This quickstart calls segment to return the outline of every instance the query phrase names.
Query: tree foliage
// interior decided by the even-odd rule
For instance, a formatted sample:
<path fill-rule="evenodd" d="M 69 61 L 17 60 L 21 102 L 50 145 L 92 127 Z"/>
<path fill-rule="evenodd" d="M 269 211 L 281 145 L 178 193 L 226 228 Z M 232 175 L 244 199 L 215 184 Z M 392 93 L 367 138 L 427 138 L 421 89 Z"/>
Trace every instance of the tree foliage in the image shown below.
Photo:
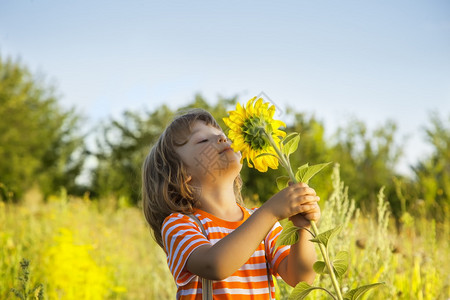
<path fill-rule="evenodd" d="M 0 158 L 0 181 L 7 189 L 13 193 L 13 199 L 18 199 L 22 193 L 37 184 L 45 196 L 64 187 L 71 193 L 76 193 L 78 189 L 74 179 L 80 174 L 84 161 L 83 148 L 84 144 L 83 137 L 78 134 L 79 117 L 74 110 L 64 110 L 58 105 L 53 86 L 47 86 L 37 77 L 32 75 L 27 68 L 9 58 L 5 59 L 0 56 Z"/>
<path fill-rule="evenodd" d="M 431 155 L 422 159 L 413 167 L 416 177 L 416 186 L 420 198 L 424 201 L 425 208 L 431 216 L 443 219 L 449 213 L 450 205 L 450 114 L 446 122 L 436 113 L 430 113 L 430 125 L 425 128 L 426 139 L 433 149 Z"/>
<path fill-rule="evenodd" d="M 94 169 L 92 179 L 92 187 L 95 195 L 102 197 L 111 196 L 124 197 L 129 201 L 136 203 L 140 197 L 140 188 L 141 184 L 140 173 L 142 163 L 150 148 L 155 142 L 173 116 L 173 112 L 165 105 L 152 112 L 147 112 L 143 115 L 139 113 L 128 111 L 124 112 L 121 120 L 112 119 L 109 124 L 103 126 L 101 130 L 102 135 L 100 135 L 97 141 L 97 146 L 98 150 L 95 154 L 99 165 Z"/>
<path fill-rule="evenodd" d="M 402 149 L 395 143 L 396 125 L 394 121 L 389 121 L 370 132 L 364 122 L 356 119 L 352 119 L 343 127 L 338 128 L 335 134 L 335 140 L 331 148 L 331 154 L 332 160 L 338 162 L 341 167 L 341 177 L 346 184 L 351 188 L 350 193 L 360 207 L 367 210 L 374 211 L 377 203 L 376 198 L 379 190 L 384 186 L 386 194 L 395 215 L 399 215 L 398 211 L 400 210 L 397 197 L 394 190 L 393 178 L 397 175 L 395 169 L 398 162 L 402 154 Z"/>

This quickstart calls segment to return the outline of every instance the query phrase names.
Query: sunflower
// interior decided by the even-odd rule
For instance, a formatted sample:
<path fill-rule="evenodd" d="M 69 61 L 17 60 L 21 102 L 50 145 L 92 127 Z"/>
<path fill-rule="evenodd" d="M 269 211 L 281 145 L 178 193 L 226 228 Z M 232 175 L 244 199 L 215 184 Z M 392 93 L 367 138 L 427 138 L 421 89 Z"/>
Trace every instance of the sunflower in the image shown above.
<path fill-rule="evenodd" d="M 248 101 L 244 108 L 238 103 L 235 110 L 229 112 L 229 116 L 223 119 L 226 125 L 230 128 L 228 136 L 232 142 L 231 146 L 235 152 L 240 151 L 242 155 L 241 164 L 246 157 L 249 168 L 255 167 L 259 172 L 266 172 L 268 168 L 277 169 L 279 163 L 277 154 L 271 143 L 275 143 L 278 147 L 282 138 L 287 134 L 278 128 L 282 126 L 286 127 L 285 123 L 281 121 L 272 119 L 275 112 L 275 105 L 269 107 L 269 103 L 264 103 L 262 98 L 257 99 L 254 97 Z M 262 154 L 270 154 L 268 155 L 258 156 Z"/>

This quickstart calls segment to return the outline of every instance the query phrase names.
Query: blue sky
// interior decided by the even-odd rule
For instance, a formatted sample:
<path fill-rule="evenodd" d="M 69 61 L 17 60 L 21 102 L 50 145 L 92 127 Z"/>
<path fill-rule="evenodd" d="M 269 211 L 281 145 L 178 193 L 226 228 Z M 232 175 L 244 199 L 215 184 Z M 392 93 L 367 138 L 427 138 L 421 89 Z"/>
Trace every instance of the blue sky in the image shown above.
<path fill-rule="evenodd" d="M 195 93 L 200 92 L 212 103 L 220 96 L 238 95 L 241 103 L 263 91 L 281 108 L 288 104 L 298 111 L 313 113 L 324 122 L 329 134 L 353 116 L 363 120 L 371 127 L 381 125 L 388 119 L 394 119 L 399 127 L 399 137 L 409 136 L 405 148 L 407 156 L 400 167 L 404 169 L 427 152 L 422 127 L 428 123 L 429 111 L 437 111 L 447 120 L 450 113 L 450 1 L 389 0 L 363 1 L 170 1 L 113 1 L 1 0 L 0 5 L 0 55 L 19 59 L 35 73 L 43 73 L 62 96 L 61 104 L 68 107 L 74 106 L 88 118 L 90 126 L 110 116 L 118 116 L 125 110 L 151 110 L 166 102 L 174 109 L 192 100 Z"/>

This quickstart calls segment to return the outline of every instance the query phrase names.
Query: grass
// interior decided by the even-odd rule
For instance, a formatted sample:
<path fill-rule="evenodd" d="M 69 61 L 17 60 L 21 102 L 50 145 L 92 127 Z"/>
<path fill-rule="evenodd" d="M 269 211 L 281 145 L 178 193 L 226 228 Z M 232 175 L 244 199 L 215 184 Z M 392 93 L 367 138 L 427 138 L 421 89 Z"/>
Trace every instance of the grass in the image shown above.
<path fill-rule="evenodd" d="M 46 204 L 29 202 L 19 205 L 11 205 L 0 202 L 0 299 L 14 299 L 9 290 L 19 284 L 20 262 L 23 258 L 30 260 L 30 279 L 32 283 L 38 282 L 43 284 L 45 297 L 49 299 L 170 299 L 175 293 L 175 287 L 166 263 L 165 254 L 152 240 L 140 210 L 133 208 L 116 208 L 103 202 L 99 204 L 85 199 L 69 199 L 64 194 L 53 198 Z"/>
<path fill-rule="evenodd" d="M 132 207 L 117 207 L 112 200 L 105 199 L 99 202 L 94 202 L 87 199 L 74 199 L 62 193 L 43 204 L 38 195 L 31 195 L 20 205 L 0 202 L 0 299 L 15 299 L 11 289 L 20 286 L 21 262 L 23 258 L 30 261 L 29 270 L 30 287 L 42 282 L 45 299 L 174 299 L 175 285 L 166 264 L 165 254 L 152 239 L 140 210 Z M 346 250 L 350 252 L 350 266 L 346 276 L 342 281 L 341 286 L 350 290 L 358 282 L 365 284 L 381 281 L 386 283 L 385 287 L 369 292 L 367 299 L 450 299 L 449 222 L 438 224 L 433 221 L 405 214 L 403 230 L 398 233 L 393 227 L 383 194 L 379 194 L 378 214 L 370 218 L 360 215 L 347 195 L 347 191 L 335 172 L 333 181 L 335 191 L 324 208 L 321 226 L 322 231 L 337 224 L 344 224 L 344 228 L 335 245 L 336 250 Z M 278 295 L 279 299 L 287 299 L 290 288 L 279 281 Z M 312 293 L 309 299 L 325 299 L 321 293 Z M 317 277 L 318 283 L 328 285 L 326 278 Z"/>
<path fill-rule="evenodd" d="M 379 194 L 376 214 L 372 216 L 362 216 L 348 195 L 348 189 L 339 179 L 339 168 L 335 167 L 332 177 L 333 187 L 333 192 L 325 203 L 320 225 L 320 232 L 333 228 L 339 224 L 343 224 L 343 229 L 333 243 L 332 249 L 336 252 L 340 250 L 348 250 L 350 259 L 349 267 L 340 284 L 344 291 L 353 289 L 358 286 L 380 282 L 385 282 L 384 286 L 376 288 L 360 299 L 434 300 L 439 299 L 446 300 L 450 299 L 450 245 L 448 239 L 450 235 L 450 225 L 448 221 L 437 225 L 435 221 L 420 217 L 413 217 L 406 211 L 402 220 L 402 231 L 398 232 L 393 224 L 388 204 L 384 196 L 382 188 Z M 327 277 L 317 276 L 315 285 L 324 286 L 331 290 L 331 283 Z M 290 288 L 279 282 L 282 291 L 280 298 L 287 300 Z M 308 299 L 329 299 L 321 292 L 312 292 Z"/>

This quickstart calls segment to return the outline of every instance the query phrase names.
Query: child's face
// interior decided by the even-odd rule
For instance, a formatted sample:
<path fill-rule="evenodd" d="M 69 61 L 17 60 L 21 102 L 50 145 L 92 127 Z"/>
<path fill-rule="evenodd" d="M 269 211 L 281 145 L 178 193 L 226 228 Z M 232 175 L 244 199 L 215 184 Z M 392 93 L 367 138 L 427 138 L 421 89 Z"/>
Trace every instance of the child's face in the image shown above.
<path fill-rule="evenodd" d="M 192 178 L 191 184 L 200 184 L 228 178 L 234 180 L 238 175 L 242 167 L 240 163 L 241 154 L 234 152 L 229 141 L 221 130 L 212 126 L 207 125 L 202 121 L 196 121 L 193 125 L 191 135 L 188 137 L 188 141 L 182 146 L 176 148 L 175 150 L 182 160 L 187 169 L 188 173 Z"/>

